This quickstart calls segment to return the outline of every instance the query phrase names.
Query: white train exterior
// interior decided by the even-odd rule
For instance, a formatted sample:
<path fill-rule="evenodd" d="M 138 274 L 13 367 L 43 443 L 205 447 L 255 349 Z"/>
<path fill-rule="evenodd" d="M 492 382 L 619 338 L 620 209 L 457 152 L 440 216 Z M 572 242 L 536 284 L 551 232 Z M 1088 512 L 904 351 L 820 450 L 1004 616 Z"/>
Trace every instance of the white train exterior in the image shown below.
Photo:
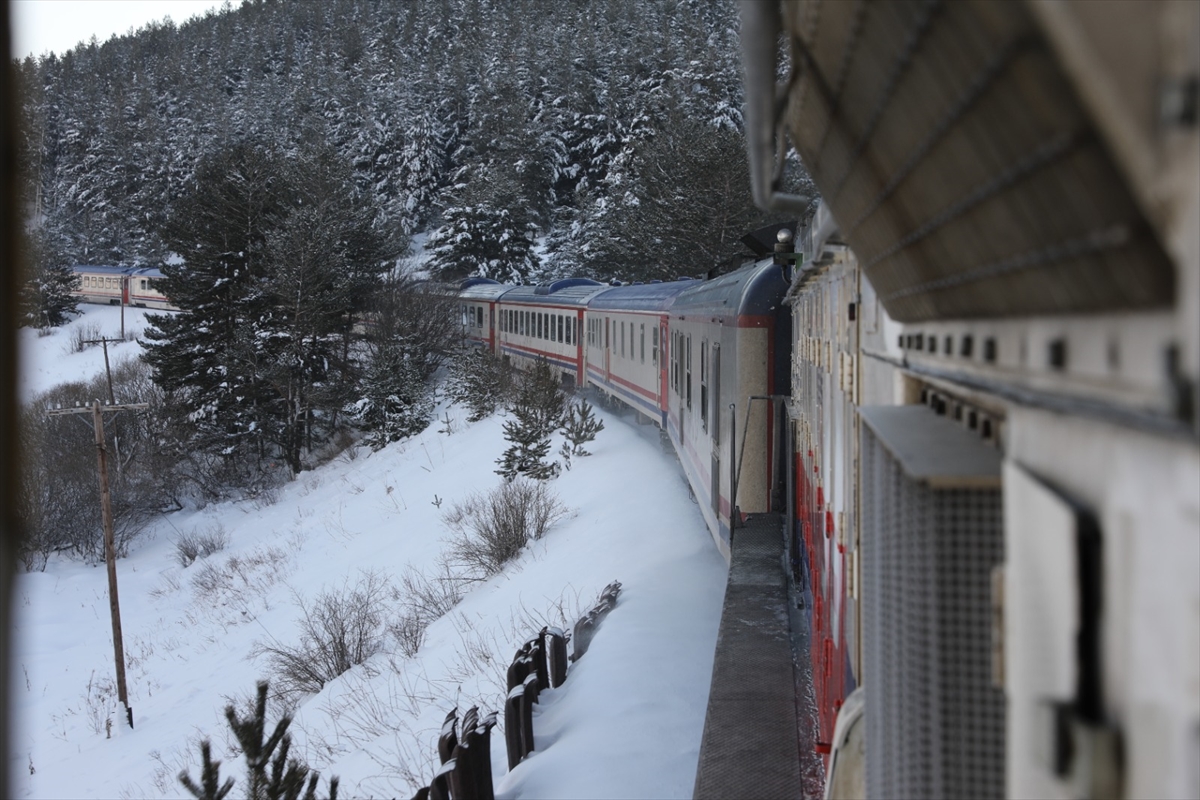
<path fill-rule="evenodd" d="M 1032 2 L 861 4 L 824 2 L 744 3 L 743 34 L 751 163 L 759 204 L 779 210 L 806 206 L 774 180 L 777 133 L 784 129 L 827 203 L 799 237 L 806 256 L 788 292 L 794 332 L 789 416 L 798 477 L 792 564 L 812 598 L 813 670 L 829 797 L 1200 797 L 1200 217 L 1200 4 Z M 781 88 L 774 83 L 778 35 L 792 56 L 791 76 Z"/>
<path fill-rule="evenodd" d="M 176 310 L 167 297 L 155 285 L 165 276 L 156 268 L 145 268 L 81 265 L 72 267 L 79 280 L 78 288 L 72 293 L 82 302 L 109 305 L 125 305 L 151 309 Z"/>

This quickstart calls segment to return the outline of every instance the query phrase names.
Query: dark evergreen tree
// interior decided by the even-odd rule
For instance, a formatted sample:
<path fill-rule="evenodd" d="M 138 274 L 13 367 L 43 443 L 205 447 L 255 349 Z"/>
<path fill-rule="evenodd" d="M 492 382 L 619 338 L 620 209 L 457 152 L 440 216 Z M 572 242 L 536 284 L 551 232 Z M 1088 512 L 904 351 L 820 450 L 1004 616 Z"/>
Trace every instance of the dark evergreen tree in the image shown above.
<path fill-rule="evenodd" d="M 375 450 L 424 430 L 431 420 L 434 406 L 431 389 L 423 378 L 418 363 L 409 358 L 405 348 L 398 342 L 375 347 L 368 357 L 359 389 L 361 397 L 346 409 L 358 426 L 366 432 L 364 441 Z"/>
<path fill-rule="evenodd" d="M 577 403 L 571 404 L 564 420 L 562 432 L 566 440 L 564 448 L 569 445 L 569 451 L 571 456 L 586 456 L 591 454 L 583 447 L 589 442 L 594 441 L 598 433 L 604 429 L 603 421 L 594 416 L 592 407 L 584 398 Z"/>
<path fill-rule="evenodd" d="M 25 255 L 29 274 L 22 287 L 20 301 L 22 324 L 31 327 L 55 327 L 67 323 L 77 311 L 77 300 L 72 293 L 79 288 L 79 279 L 68 262 L 67 257 L 59 239 L 46 229 L 40 229 L 25 236 Z"/>
<path fill-rule="evenodd" d="M 539 480 L 546 480 L 555 476 L 558 470 L 557 463 L 544 461 L 551 448 L 550 435 L 562 424 L 566 399 L 554 373 L 544 359 L 539 359 L 521 378 L 520 387 L 510 409 L 512 417 L 503 424 L 505 439 L 511 443 L 497 463 L 500 467 L 495 472 L 510 481 L 520 474 Z"/>
<path fill-rule="evenodd" d="M 476 422 L 493 414 L 504 399 L 508 392 L 511 375 L 505 364 L 488 351 L 477 347 L 471 347 L 461 351 L 453 362 L 446 385 L 447 395 L 451 401 L 469 409 L 468 422 Z"/>
<path fill-rule="evenodd" d="M 456 281 L 471 276 L 487 277 L 505 283 L 524 283 L 538 267 L 537 257 L 533 250 L 533 237 L 537 227 L 530 222 L 522 220 L 511 209 L 481 206 L 453 206 L 444 212 L 445 223 L 432 235 L 433 255 L 430 268 L 441 280 Z"/>
<path fill-rule="evenodd" d="M 261 680 L 257 685 L 257 695 L 253 711 L 242 719 L 232 704 L 226 707 L 226 717 L 245 757 L 247 772 L 247 800 L 315 800 L 319 774 L 297 759 L 289 757 L 292 736 L 287 732 L 292 720 L 287 714 L 280 718 L 270 736 L 266 738 L 266 707 L 268 684 Z M 180 783 L 194 796 L 203 800 L 221 800 L 232 788 L 234 779 L 227 779 L 223 786 L 219 784 L 219 762 L 212 762 L 210 742 L 201 742 L 203 769 L 201 784 L 197 785 L 184 770 L 179 776 Z M 328 799 L 336 800 L 339 782 L 336 776 L 330 778 Z"/>
<path fill-rule="evenodd" d="M 300 452 L 322 437 L 314 426 L 335 424 L 337 412 L 352 394 L 351 340 L 356 312 L 363 309 L 384 268 L 384 247 L 372 227 L 370 211 L 359 206 L 342 178 L 319 158 L 289 160 L 269 148 L 243 143 L 203 161 L 191 192 L 179 202 L 162 238 L 178 260 L 164 265 L 164 291 L 180 309 L 180 314 L 151 316 L 146 355 L 160 386 L 179 397 L 196 447 L 256 462 L 279 457 L 295 472 L 301 468 Z"/>

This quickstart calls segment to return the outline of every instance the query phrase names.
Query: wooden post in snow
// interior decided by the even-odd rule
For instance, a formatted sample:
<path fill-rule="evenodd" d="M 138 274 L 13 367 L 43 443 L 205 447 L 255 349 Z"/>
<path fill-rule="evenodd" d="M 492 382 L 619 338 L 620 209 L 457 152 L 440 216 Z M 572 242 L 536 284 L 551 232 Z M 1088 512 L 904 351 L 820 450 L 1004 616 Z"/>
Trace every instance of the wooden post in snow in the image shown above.
<path fill-rule="evenodd" d="M 102 405 L 97 399 L 90 408 L 81 406 L 69 409 L 53 409 L 47 412 L 51 416 L 92 412 L 98 460 L 98 469 L 110 606 L 118 696 L 125 709 L 128 724 L 133 728 L 133 714 L 128 700 L 115 559 L 115 543 L 107 467 L 107 461 L 103 417 L 103 411 L 138 410 L 148 408 L 146 403 Z"/>

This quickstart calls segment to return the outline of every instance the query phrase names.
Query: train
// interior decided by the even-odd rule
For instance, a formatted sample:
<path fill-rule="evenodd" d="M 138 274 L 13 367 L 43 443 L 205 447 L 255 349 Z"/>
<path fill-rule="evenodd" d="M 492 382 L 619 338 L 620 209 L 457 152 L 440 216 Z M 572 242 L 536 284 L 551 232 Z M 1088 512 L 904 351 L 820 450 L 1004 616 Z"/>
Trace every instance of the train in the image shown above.
<path fill-rule="evenodd" d="M 743 2 L 742 31 L 749 165 L 756 204 L 796 219 L 780 252 L 718 277 L 615 287 L 577 278 L 521 288 L 474 278 L 459 293 L 466 337 L 517 366 L 544 357 L 567 383 L 601 392 L 659 426 L 673 445 L 717 547 L 730 559 L 739 522 L 763 511 L 783 514 L 780 558 L 807 625 L 806 665 L 815 702 L 814 736 L 827 797 L 1200 797 L 1200 218 L 1200 3 L 850 2 Z M 791 149 L 805 166 L 821 198 L 788 192 L 781 155 Z"/>
<path fill-rule="evenodd" d="M 483 348 L 520 370 L 542 358 L 568 387 L 589 388 L 628 407 L 663 430 L 674 447 L 718 549 L 729 558 L 731 520 L 769 508 L 771 491 L 779 492 L 780 466 L 772 462 L 773 454 L 754 451 L 739 462 L 735 457 L 735 435 L 739 424 L 750 440 L 770 440 L 776 421 L 769 407 L 753 399 L 775 395 L 778 376 L 787 374 L 791 319 L 782 302 L 788 285 L 780 269 L 767 260 L 706 281 L 694 279 L 613 286 L 582 278 L 569 278 L 538 286 L 512 286 L 481 278 L 467 279 L 459 291 L 464 335 L 472 345 Z"/>
<path fill-rule="evenodd" d="M 72 268 L 78 279 L 77 288 L 71 293 L 81 302 L 108 305 L 122 305 L 161 310 L 178 310 L 155 285 L 164 277 L 158 268 L 107 266 L 77 265 Z"/>

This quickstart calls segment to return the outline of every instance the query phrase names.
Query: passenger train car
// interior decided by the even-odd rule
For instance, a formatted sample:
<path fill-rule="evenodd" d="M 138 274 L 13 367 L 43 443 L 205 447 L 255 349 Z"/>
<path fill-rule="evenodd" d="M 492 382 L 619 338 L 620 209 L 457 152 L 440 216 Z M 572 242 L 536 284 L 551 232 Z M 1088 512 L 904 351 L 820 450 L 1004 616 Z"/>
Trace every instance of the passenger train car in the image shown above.
<path fill-rule="evenodd" d="M 518 367 L 543 357 L 568 386 L 590 387 L 628 406 L 663 429 L 673 443 L 718 547 L 728 558 L 731 518 L 769 508 L 771 491 L 782 492 L 781 476 L 785 470 L 770 447 L 743 455 L 735 449 L 735 430 L 751 431 L 750 440 L 771 439 L 777 422 L 769 399 L 777 391 L 776 376 L 787 372 L 790 318 L 781 302 L 788 285 L 781 270 L 768 260 L 704 282 L 695 279 L 612 287 L 585 279 L 564 279 L 545 286 L 507 286 L 481 279 L 467 280 L 459 292 L 466 338 Z"/>
<path fill-rule="evenodd" d="M 153 268 L 118 267 L 112 266 L 74 266 L 73 270 L 79 279 L 79 286 L 73 293 L 81 302 L 117 305 L 127 305 L 151 309 L 176 310 L 167 297 L 157 289 L 156 284 L 163 276 L 160 270 Z"/>

